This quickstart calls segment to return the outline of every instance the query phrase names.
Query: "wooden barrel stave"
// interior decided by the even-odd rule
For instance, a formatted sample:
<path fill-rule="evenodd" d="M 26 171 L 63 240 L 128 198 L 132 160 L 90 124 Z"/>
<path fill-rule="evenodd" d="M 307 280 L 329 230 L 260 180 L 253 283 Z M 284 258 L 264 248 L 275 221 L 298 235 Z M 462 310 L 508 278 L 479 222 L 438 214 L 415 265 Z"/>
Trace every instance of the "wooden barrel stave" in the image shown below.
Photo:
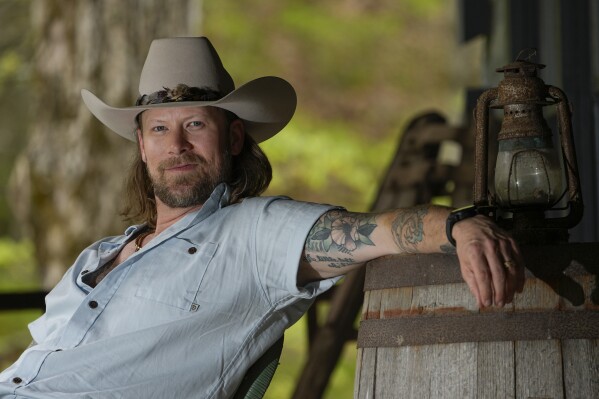
<path fill-rule="evenodd" d="M 588 339 L 556 339 L 447 343 L 391 347 L 359 347 L 354 398 L 579 398 L 599 398 L 599 358 L 598 339 L 592 337 Z M 528 273 L 523 294 L 517 295 L 513 303 L 502 309 L 479 310 L 465 283 L 452 282 L 444 284 L 410 286 L 395 288 L 370 289 L 365 292 L 362 320 L 390 319 L 410 316 L 451 315 L 490 313 L 528 312 L 562 310 L 599 310 L 595 299 L 597 287 L 596 275 L 583 272 L 572 275 L 566 274 L 569 281 L 552 283 L 546 279 L 542 280 Z M 402 336 L 396 336 L 394 340 L 401 342 Z M 581 297 L 581 301 L 570 299 Z"/>

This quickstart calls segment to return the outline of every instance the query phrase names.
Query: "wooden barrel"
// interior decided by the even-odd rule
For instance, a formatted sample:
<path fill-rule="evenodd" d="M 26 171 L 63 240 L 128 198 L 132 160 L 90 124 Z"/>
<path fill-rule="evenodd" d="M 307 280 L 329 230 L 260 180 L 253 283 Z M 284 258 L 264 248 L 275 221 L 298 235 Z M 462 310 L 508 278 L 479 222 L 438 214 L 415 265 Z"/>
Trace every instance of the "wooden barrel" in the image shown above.
<path fill-rule="evenodd" d="M 366 272 L 364 305 L 358 336 L 358 353 L 354 395 L 356 399 L 407 398 L 553 398 L 599 398 L 599 242 L 550 246 L 526 246 L 522 248 L 528 270 L 523 293 L 516 295 L 513 303 L 503 308 L 479 310 L 460 274 L 457 258 L 453 255 L 413 255 L 385 257 L 369 263 Z"/>

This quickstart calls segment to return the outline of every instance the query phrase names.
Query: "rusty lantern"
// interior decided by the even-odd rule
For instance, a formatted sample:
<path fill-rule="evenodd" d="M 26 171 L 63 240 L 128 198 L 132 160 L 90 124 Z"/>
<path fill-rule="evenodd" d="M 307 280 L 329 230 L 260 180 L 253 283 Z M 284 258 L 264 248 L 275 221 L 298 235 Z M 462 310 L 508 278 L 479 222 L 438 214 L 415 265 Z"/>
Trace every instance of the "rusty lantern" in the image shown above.
<path fill-rule="evenodd" d="M 578 224 L 582 216 L 583 206 L 573 139 L 570 108 L 566 95 L 557 87 L 546 85 L 538 76 L 538 72 L 544 65 L 519 59 L 495 71 L 504 73 L 504 78 L 497 87 L 485 91 L 478 99 L 475 111 L 475 134 L 476 139 L 475 164 L 474 204 L 483 209 L 503 227 L 511 230 L 518 240 L 526 242 L 546 242 L 567 241 L 567 230 Z M 500 131 L 497 135 L 498 145 L 493 188 L 488 187 L 489 135 L 489 108 L 503 108 L 503 119 Z M 556 105 L 559 135 L 559 145 L 554 145 L 551 131 L 543 115 L 543 106 Z"/>

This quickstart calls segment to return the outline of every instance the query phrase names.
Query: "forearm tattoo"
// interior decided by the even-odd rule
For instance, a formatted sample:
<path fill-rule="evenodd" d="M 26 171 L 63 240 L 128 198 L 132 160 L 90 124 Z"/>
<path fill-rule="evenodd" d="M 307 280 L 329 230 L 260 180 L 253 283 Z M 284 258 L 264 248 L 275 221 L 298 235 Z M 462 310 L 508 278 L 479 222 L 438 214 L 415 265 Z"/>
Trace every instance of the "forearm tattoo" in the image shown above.
<path fill-rule="evenodd" d="M 449 244 L 444 244 L 440 246 L 440 249 L 442 253 L 451 254 L 456 254 L 456 249 L 453 245 Z"/>
<path fill-rule="evenodd" d="M 396 244 L 401 251 L 405 253 L 414 253 L 419 252 L 418 248 L 418 244 L 422 242 L 424 238 L 424 227 L 423 220 L 428 211 L 428 207 L 416 207 L 410 209 L 400 210 L 392 225 L 392 233 Z"/>
<path fill-rule="evenodd" d="M 327 212 L 313 227 L 309 233 L 306 242 L 306 251 L 325 253 L 336 251 L 347 256 L 323 255 L 306 253 L 306 261 L 311 262 L 326 262 L 329 267 L 339 268 L 356 263 L 352 255 L 354 251 L 364 245 L 374 245 L 370 237 L 373 231 L 377 227 L 374 217 L 370 215 L 356 214 L 336 210 Z"/>
<path fill-rule="evenodd" d="M 317 255 L 305 254 L 304 258 L 307 262 L 311 263 L 318 262 L 326 262 L 327 267 L 337 268 L 341 268 L 345 266 L 349 266 L 356 263 L 354 258 L 350 257 L 336 257 Z"/>

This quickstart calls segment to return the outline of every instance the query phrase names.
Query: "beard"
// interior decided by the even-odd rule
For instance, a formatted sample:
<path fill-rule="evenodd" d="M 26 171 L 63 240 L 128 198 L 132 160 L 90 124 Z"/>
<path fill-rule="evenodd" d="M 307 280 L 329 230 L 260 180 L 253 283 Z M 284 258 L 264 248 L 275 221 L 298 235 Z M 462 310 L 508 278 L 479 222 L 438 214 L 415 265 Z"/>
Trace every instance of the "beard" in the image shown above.
<path fill-rule="evenodd" d="M 232 158 L 229 151 L 224 151 L 222 159 L 222 164 L 212 164 L 208 162 L 202 156 L 192 153 L 185 153 L 178 157 L 174 157 L 164 161 L 159 164 L 155 176 L 149 169 L 147 170 L 153 187 L 155 196 L 159 199 L 166 205 L 172 208 L 185 208 L 204 204 L 208 199 L 214 190 L 219 184 L 230 180 L 232 167 Z M 179 174 L 173 177 L 167 178 L 165 170 L 172 167 L 184 164 L 195 164 L 195 170 Z"/>

